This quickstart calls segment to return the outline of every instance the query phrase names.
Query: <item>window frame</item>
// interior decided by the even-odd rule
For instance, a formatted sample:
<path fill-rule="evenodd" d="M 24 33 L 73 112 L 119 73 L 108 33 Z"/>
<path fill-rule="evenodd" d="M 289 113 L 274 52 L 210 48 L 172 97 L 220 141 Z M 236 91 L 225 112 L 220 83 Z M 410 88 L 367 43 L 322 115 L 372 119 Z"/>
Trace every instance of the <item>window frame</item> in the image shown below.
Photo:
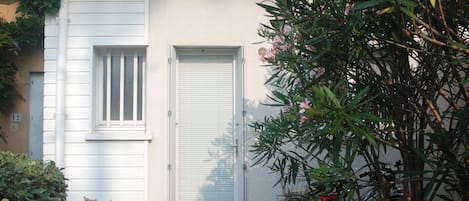
<path fill-rule="evenodd" d="M 147 71 L 146 46 L 101 46 L 99 47 L 93 47 L 93 56 L 92 60 L 90 90 L 92 93 L 90 97 L 92 104 L 90 113 L 92 122 L 89 134 L 86 136 L 86 140 L 151 140 L 151 132 L 146 130 L 146 81 Z M 110 93 L 111 81 L 110 72 L 111 63 L 109 62 L 112 58 L 109 56 L 119 56 L 120 63 L 119 68 L 120 69 L 119 76 L 119 120 L 110 120 L 110 100 L 111 98 Z M 125 78 L 124 74 L 125 70 L 125 57 L 132 56 L 133 67 L 132 90 L 133 95 L 132 100 L 132 120 L 124 120 L 124 95 Z M 141 64 L 141 120 L 137 120 L 138 112 L 138 88 L 139 58 L 142 57 Z M 107 60 L 107 78 L 106 82 L 107 92 L 107 99 L 105 104 L 104 101 L 104 59 L 105 56 Z M 106 120 L 104 118 L 104 105 L 106 105 Z"/>

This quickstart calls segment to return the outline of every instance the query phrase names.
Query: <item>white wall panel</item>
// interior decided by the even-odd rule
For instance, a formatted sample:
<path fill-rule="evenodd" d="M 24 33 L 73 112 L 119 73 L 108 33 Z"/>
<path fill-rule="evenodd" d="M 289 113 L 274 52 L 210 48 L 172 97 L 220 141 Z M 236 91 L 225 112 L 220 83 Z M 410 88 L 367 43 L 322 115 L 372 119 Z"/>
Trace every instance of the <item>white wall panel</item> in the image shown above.
<path fill-rule="evenodd" d="M 65 120 L 65 131 L 86 131 L 88 130 L 90 121 L 88 120 L 77 120 L 73 119 L 75 120 Z"/>
<path fill-rule="evenodd" d="M 46 49 L 53 48 L 57 48 L 57 37 L 53 36 L 47 36 L 46 38 L 45 36 L 44 43 L 44 48 Z"/>
<path fill-rule="evenodd" d="M 85 13 L 81 13 L 77 14 L 71 14 L 69 18 L 74 19 L 69 24 L 76 25 L 117 25 L 121 24 L 136 25 L 143 25 L 144 21 L 145 21 L 145 17 L 143 13 L 129 13 L 125 14 L 119 13 L 91 13 L 93 14 Z"/>
<path fill-rule="evenodd" d="M 65 82 L 68 84 L 74 83 L 75 84 L 88 84 L 90 80 L 90 73 L 85 71 L 86 72 L 74 71 L 69 71 L 65 73 Z M 46 84 L 52 84 L 56 83 L 56 72 L 54 71 L 50 71 L 46 73 L 45 72 L 44 79 Z"/>
<path fill-rule="evenodd" d="M 85 84 L 71 83 L 67 83 L 65 86 L 65 95 L 68 96 L 85 95 L 90 95 L 89 88 L 89 84 Z"/>
<path fill-rule="evenodd" d="M 52 72 L 48 71 L 50 72 L 44 73 L 44 83 L 47 84 L 55 84 L 56 82 L 56 72 Z"/>
<path fill-rule="evenodd" d="M 93 141 L 88 141 L 85 143 L 67 143 L 67 146 L 65 150 L 65 155 L 97 155 L 95 156 L 102 155 L 142 155 L 146 154 L 144 147 L 145 142 L 135 141 L 105 141 L 101 142 Z M 44 144 L 44 154 L 53 154 L 55 149 L 55 144 Z"/>
<path fill-rule="evenodd" d="M 89 116 L 89 109 L 86 107 L 79 107 L 77 108 L 66 108 L 65 111 L 65 116 L 66 120 L 72 121 L 73 120 L 88 120 Z M 46 120 L 54 120 L 55 118 L 55 108 L 53 107 L 46 107 L 48 108 L 44 108 L 44 114 L 43 118 Z"/>
<path fill-rule="evenodd" d="M 65 110 L 66 116 L 66 120 L 88 120 L 89 118 L 89 112 L 90 108 L 84 107 L 82 108 L 66 108 Z"/>
<path fill-rule="evenodd" d="M 57 49 L 45 49 L 44 52 L 44 60 L 55 60 L 57 56 Z"/>
<path fill-rule="evenodd" d="M 45 132 L 48 131 L 54 131 L 55 129 L 55 121 L 54 119 L 50 120 L 46 119 L 44 121 L 43 128 Z"/>
<path fill-rule="evenodd" d="M 55 143 L 55 132 L 47 131 L 46 130 L 43 134 L 43 140 L 44 144 L 48 144 Z M 45 157 L 44 159 L 46 159 Z"/>
<path fill-rule="evenodd" d="M 43 158 L 44 161 L 51 161 L 55 160 L 55 157 L 52 155 L 44 155 Z"/>
<path fill-rule="evenodd" d="M 93 46 L 147 45 L 147 12 L 145 8 L 146 0 L 69 0 L 69 19 L 66 57 L 65 90 L 65 165 L 66 177 L 69 178 L 68 201 L 82 201 L 84 195 L 91 199 L 120 201 L 133 200 L 144 200 L 146 195 L 147 146 L 145 141 L 86 141 L 92 119 L 90 115 L 91 104 L 90 79 L 94 70 L 91 59 Z M 47 16 L 46 21 L 44 47 L 45 94 L 44 101 L 44 160 L 55 160 L 55 133 L 56 79 L 57 37 L 58 29 L 56 16 Z"/>
<path fill-rule="evenodd" d="M 94 2 L 92 1 L 97 2 L 144 2 L 141 0 L 70 0 L 70 2 Z"/>
<path fill-rule="evenodd" d="M 260 23 L 266 23 L 265 11 L 260 7 L 256 5 L 257 1 L 252 0 L 230 1 L 222 1 L 204 0 L 196 1 L 178 0 L 156 1 L 150 0 L 150 13 L 149 36 L 148 61 L 149 69 L 154 66 L 147 76 L 154 79 L 148 79 L 149 84 L 155 92 L 148 96 L 149 110 L 154 111 L 168 111 L 168 90 L 175 90 L 168 87 L 169 80 L 168 63 L 166 58 L 173 56 L 168 49 L 172 46 L 216 47 L 225 46 L 242 47 L 243 51 L 244 69 L 245 109 L 250 121 L 262 120 L 265 115 L 273 112 L 272 108 L 259 107 L 259 103 L 263 102 L 267 99 L 266 95 L 267 91 L 264 82 L 269 73 L 266 69 L 261 67 L 262 63 L 258 58 L 257 49 L 267 44 L 253 44 L 264 40 L 257 35 L 257 28 Z M 169 200 L 171 190 L 167 183 L 168 174 L 165 172 L 167 159 L 165 155 L 172 147 L 168 144 L 167 133 L 171 128 L 167 121 L 167 116 L 164 112 L 151 114 L 148 118 L 150 122 L 148 127 L 155 133 L 159 134 L 158 139 L 151 143 L 150 162 L 150 167 L 160 171 L 149 171 L 150 176 L 149 187 L 154 190 L 149 191 L 149 200 Z M 279 188 L 272 188 L 274 175 L 266 168 L 256 167 L 255 171 L 248 165 L 246 172 L 247 176 L 246 187 L 246 200 L 256 201 L 279 200 L 278 195 L 282 193 Z M 248 164 L 250 156 L 245 156 Z M 244 125 L 247 130 L 249 125 Z M 248 132 L 246 136 L 252 136 Z M 162 177 L 166 179 L 158 179 Z"/>
<path fill-rule="evenodd" d="M 54 119 L 55 117 L 55 108 L 49 107 L 45 108 L 44 107 L 43 114 L 43 119 L 48 119 L 46 120 Z"/>
<path fill-rule="evenodd" d="M 90 58 L 90 48 L 86 48 L 84 49 L 68 49 L 67 54 L 67 60 L 89 60 Z"/>
<path fill-rule="evenodd" d="M 68 179 L 134 179 L 138 178 L 143 179 L 144 175 L 142 167 L 134 167 L 130 168 L 126 167 L 118 167 L 120 168 L 112 167 L 67 167 L 64 172 L 68 175 Z"/>
<path fill-rule="evenodd" d="M 46 75 L 47 73 L 56 71 L 56 66 L 57 68 L 56 61 L 54 60 L 45 60 L 44 63 L 44 71 Z M 48 80 L 44 79 L 45 83 L 49 81 Z M 55 78 L 54 79 L 55 81 Z"/>
<path fill-rule="evenodd" d="M 132 191 L 124 192 L 114 191 L 98 192 L 90 191 L 86 192 L 80 191 L 76 191 L 72 192 L 69 192 L 67 196 L 67 200 L 75 200 L 82 201 L 84 196 L 85 196 L 90 199 L 95 199 L 99 201 L 131 201 L 144 200 L 144 196 L 145 197 L 143 192 L 130 192 Z"/>
<path fill-rule="evenodd" d="M 124 1 L 126 2 L 70 2 L 69 6 L 69 10 L 71 14 L 82 13 L 143 13 L 145 10 L 144 6 L 143 1 L 139 2 L 130 2 Z"/>
<path fill-rule="evenodd" d="M 79 155 L 70 155 L 65 158 L 68 167 L 87 167 L 91 168 L 102 167 L 111 167 L 115 168 L 120 167 L 125 167 L 140 168 L 145 165 L 145 159 L 143 155 L 85 155 L 87 156 Z M 139 171 L 143 173 L 141 169 Z"/>
<path fill-rule="evenodd" d="M 43 152 L 44 156 L 47 155 L 54 155 L 55 153 L 55 144 L 53 143 L 45 143 L 43 147 Z"/>
<path fill-rule="evenodd" d="M 44 36 L 46 37 L 53 36 L 57 36 L 58 30 L 58 26 L 55 24 L 47 24 L 49 25 L 45 26 L 44 31 Z"/>
<path fill-rule="evenodd" d="M 66 73 L 66 83 L 89 83 L 90 79 L 90 73 L 88 72 L 70 72 L 70 71 Z"/>
<path fill-rule="evenodd" d="M 56 24 L 57 20 L 56 22 L 57 16 L 46 16 L 45 19 L 45 25 L 49 26 L 55 24 Z"/>
<path fill-rule="evenodd" d="M 56 92 L 56 84 L 44 84 L 44 95 L 47 96 L 55 96 Z"/>
<path fill-rule="evenodd" d="M 69 48 L 88 48 L 92 46 L 96 46 L 115 45 L 115 46 L 120 45 L 145 45 L 146 43 L 145 38 L 142 36 L 116 36 L 112 37 L 108 36 L 96 37 L 79 37 L 75 36 L 69 38 L 68 43 Z"/>
<path fill-rule="evenodd" d="M 89 96 L 66 96 L 65 99 L 65 107 L 67 108 L 71 108 L 71 107 L 75 108 L 79 108 L 88 107 L 90 106 L 89 100 Z"/>
<path fill-rule="evenodd" d="M 45 95 L 44 98 L 44 106 L 45 108 L 49 107 L 53 107 L 55 106 L 56 98 L 55 96 Z"/>
<path fill-rule="evenodd" d="M 138 180 L 121 179 L 109 180 L 87 179 L 72 179 L 67 182 L 68 184 L 68 189 L 70 192 L 77 191 L 89 192 L 104 191 L 142 191 L 144 188 L 144 179 Z"/>
<path fill-rule="evenodd" d="M 69 25 L 69 37 L 80 36 L 103 36 L 107 37 L 118 36 L 143 36 L 145 32 L 145 25 L 119 25 Z"/>
<path fill-rule="evenodd" d="M 65 137 L 65 142 L 68 143 L 82 143 L 86 141 L 86 139 L 85 137 L 88 133 L 88 131 L 67 131 Z M 44 143 L 55 143 L 55 134 L 53 130 L 52 131 L 48 131 L 44 132 Z"/>
<path fill-rule="evenodd" d="M 72 60 L 67 62 L 66 71 L 70 71 L 81 72 L 86 71 L 87 73 L 90 69 L 90 61 L 88 60 Z"/>

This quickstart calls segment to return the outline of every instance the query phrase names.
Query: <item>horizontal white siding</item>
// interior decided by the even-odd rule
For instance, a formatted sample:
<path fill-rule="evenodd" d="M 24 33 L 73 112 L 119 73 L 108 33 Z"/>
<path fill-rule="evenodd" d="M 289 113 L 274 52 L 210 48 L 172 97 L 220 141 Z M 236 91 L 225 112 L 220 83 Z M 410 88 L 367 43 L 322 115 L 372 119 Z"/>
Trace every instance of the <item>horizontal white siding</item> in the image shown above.
<path fill-rule="evenodd" d="M 69 6 L 69 10 L 70 14 L 83 13 L 88 13 L 92 14 L 101 13 L 120 13 L 124 14 L 129 13 L 145 13 L 144 1 L 123 1 L 119 2 L 115 1 L 102 2 L 96 1 L 71 1 Z"/>
<path fill-rule="evenodd" d="M 114 142 L 97 142 L 75 143 L 68 143 L 64 153 L 67 155 L 141 155 L 146 154 L 142 148 L 144 143 L 139 141 L 131 142 L 118 141 Z M 44 154 L 55 154 L 55 145 L 46 144 L 44 147 Z"/>
<path fill-rule="evenodd" d="M 92 198 L 101 201 L 101 200 L 106 201 L 112 200 L 113 201 L 119 201 L 140 200 L 144 200 L 144 198 L 143 194 L 136 192 L 129 192 L 111 191 L 99 192 L 87 191 L 85 192 L 76 191 L 68 193 L 67 201 L 68 200 L 84 200 L 84 196 L 88 197 L 86 198 Z"/>
<path fill-rule="evenodd" d="M 67 84 L 72 83 L 81 84 L 85 84 L 89 83 L 90 72 L 85 71 L 83 72 L 77 71 L 79 72 L 71 72 L 69 71 L 65 73 L 65 77 L 67 78 L 65 82 Z M 45 75 L 45 80 L 47 80 L 46 84 L 52 84 L 56 83 L 55 76 L 56 78 L 56 73 L 53 71 L 49 72 Z"/>
<path fill-rule="evenodd" d="M 138 191 L 144 187 L 144 179 L 138 180 L 121 179 L 111 180 L 89 179 L 73 179 L 68 181 L 68 188 L 70 192 L 77 191 L 89 191 L 93 192 L 100 191 Z"/>
<path fill-rule="evenodd" d="M 69 23 L 72 25 L 118 25 L 122 24 L 133 25 L 142 25 L 142 21 L 143 23 L 145 19 L 145 17 L 143 13 L 129 13 L 124 15 L 127 17 L 123 18 L 121 17 L 122 13 L 77 13 L 75 14 L 71 14 L 70 17 L 74 20 Z"/>
<path fill-rule="evenodd" d="M 72 167 L 67 167 L 64 171 L 68 178 L 69 179 L 134 179 L 138 178 L 143 179 L 144 175 L 143 168 L 139 167 L 135 168 L 135 167 L 130 168 L 128 167 L 123 168 L 107 167 L 101 167 L 97 168 L 93 167 L 78 167 L 80 168 Z"/>
<path fill-rule="evenodd" d="M 90 127 L 93 123 L 90 115 L 92 106 L 91 78 L 94 72 L 92 60 L 94 46 L 147 45 L 147 15 L 145 7 L 146 0 L 69 0 L 69 24 L 67 41 L 65 83 L 65 167 L 64 172 L 68 182 L 68 201 L 82 201 L 84 196 L 92 199 L 120 201 L 129 200 L 144 200 L 146 196 L 147 142 L 141 141 L 87 141 L 85 137 L 89 134 Z M 56 17 L 47 17 L 45 21 L 44 62 L 44 160 L 55 160 L 55 117 L 56 97 L 57 39 L 58 28 Z"/>
<path fill-rule="evenodd" d="M 109 37 L 118 36 L 116 37 L 123 36 L 134 36 L 138 37 L 143 35 L 141 34 L 144 33 L 144 25 L 69 25 L 69 36 L 72 37 L 78 36 L 81 37 L 89 37 L 87 36 L 96 37 Z"/>

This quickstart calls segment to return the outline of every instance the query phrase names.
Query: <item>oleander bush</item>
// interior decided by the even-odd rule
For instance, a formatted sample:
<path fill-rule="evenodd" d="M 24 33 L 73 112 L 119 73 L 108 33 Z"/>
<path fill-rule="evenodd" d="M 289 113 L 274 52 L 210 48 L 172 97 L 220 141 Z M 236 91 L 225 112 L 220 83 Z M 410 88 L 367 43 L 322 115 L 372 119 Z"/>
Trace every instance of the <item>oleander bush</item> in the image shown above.
<path fill-rule="evenodd" d="M 66 200 L 66 194 L 67 186 L 65 182 L 66 179 L 60 169 L 55 166 L 54 162 L 46 162 L 39 160 L 35 160 L 24 154 L 15 154 L 10 152 L 0 151 L 0 199 L 7 199 L 11 201 L 62 201 Z"/>
<path fill-rule="evenodd" d="M 423 201 L 440 200 L 469 200 L 469 54 L 469 5 L 467 0 L 440 1 L 432 0 L 271 0 L 258 3 L 266 11 L 269 20 L 259 26 L 258 32 L 266 41 L 257 53 L 271 74 L 265 82 L 271 90 L 270 105 L 279 107 L 279 113 L 252 124 L 256 132 L 256 140 L 252 148 L 256 165 L 266 166 L 279 175 L 278 184 L 289 186 L 305 180 L 311 188 L 318 183 L 324 186 L 320 193 L 310 197 L 315 201 L 323 195 L 337 194 L 337 200 L 356 200 L 363 195 L 368 185 L 378 189 L 377 196 L 381 200 L 394 200 L 393 184 L 398 183 L 403 193 L 401 200 Z M 396 162 L 402 160 L 399 182 L 391 181 L 383 170 L 383 164 Z M 371 177 L 360 178 L 365 173 L 373 173 Z"/>

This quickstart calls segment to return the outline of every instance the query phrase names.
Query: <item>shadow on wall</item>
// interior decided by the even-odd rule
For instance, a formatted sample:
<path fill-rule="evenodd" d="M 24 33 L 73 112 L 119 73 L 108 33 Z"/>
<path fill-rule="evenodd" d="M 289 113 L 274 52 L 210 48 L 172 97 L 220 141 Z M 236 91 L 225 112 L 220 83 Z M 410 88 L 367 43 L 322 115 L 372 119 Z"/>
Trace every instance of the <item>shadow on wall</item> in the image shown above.
<path fill-rule="evenodd" d="M 231 146 L 234 140 L 233 125 L 231 122 L 227 127 L 226 131 L 220 137 L 216 138 L 212 141 L 211 146 L 207 150 L 209 158 L 208 161 L 204 161 L 204 163 L 211 164 L 216 163 L 216 167 L 213 168 L 210 173 L 207 177 L 199 191 L 201 194 L 202 200 L 207 201 L 216 201 L 221 200 L 228 201 L 233 200 L 234 178 L 234 170 L 235 166 L 234 162 L 234 158 L 236 150 Z"/>
<path fill-rule="evenodd" d="M 252 155 L 250 154 L 251 146 L 255 141 L 255 135 L 249 126 L 253 121 L 262 119 L 266 116 L 276 112 L 271 107 L 265 106 L 258 102 L 249 100 L 244 100 L 244 105 L 247 112 L 246 117 L 246 122 L 243 130 L 245 132 L 237 136 L 240 138 L 244 135 L 245 143 L 240 139 L 238 151 L 232 146 L 235 142 L 235 138 L 233 124 L 229 123 L 226 127 L 225 132 L 219 137 L 212 140 L 211 145 L 207 147 L 207 153 L 211 158 L 207 161 L 203 162 L 207 164 L 216 164 L 205 179 L 204 184 L 199 190 L 200 200 L 207 201 L 229 201 L 228 197 L 234 199 L 233 190 L 236 184 L 234 176 L 235 170 L 234 158 L 236 150 L 240 154 L 244 154 L 244 162 L 246 165 L 245 175 L 247 176 L 245 185 L 246 193 L 248 200 L 268 201 L 277 200 L 282 193 L 279 186 L 273 187 L 277 179 L 277 175 L 271 174 L 270 170 L 260 166 L 255 166 L 251 167 L 252 161 Z M 276 193 L 271 193 L 274 188 Z M 265 99 L 263 103 L 268 103 Z"/>

